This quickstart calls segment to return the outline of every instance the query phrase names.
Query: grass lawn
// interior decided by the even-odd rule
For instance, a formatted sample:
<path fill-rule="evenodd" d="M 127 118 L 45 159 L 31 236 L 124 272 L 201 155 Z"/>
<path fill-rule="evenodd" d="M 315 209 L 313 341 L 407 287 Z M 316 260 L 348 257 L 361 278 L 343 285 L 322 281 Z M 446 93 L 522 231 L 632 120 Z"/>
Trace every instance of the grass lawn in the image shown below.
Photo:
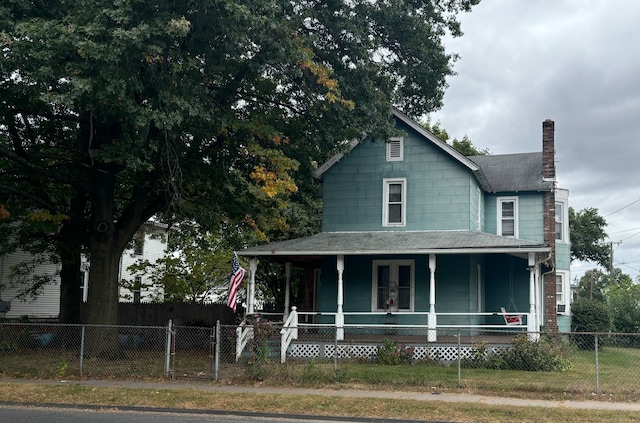
<path fill-rule="evenodd" d="M 419 363 L 411 365 L 381 365 L 351 361 L 339 361 L 336 368 L 333 362 L 290 360 L 283 366 L 274 358 L 261 363 L 247 361 L 240 364 L 222 362 L 219 373 L 221 383 L 243 384 L 260 382 L 267 385 L 335 388 L 364 386 L 373 389 L 479 393 L 483 394 L 546 399 L 591 399 L 598 381 L 600 394 L 617 401 L 640 401 L 638 382 L 640 378 L 640 349 L 607 347 L 599 352 L 599 379 L 596 379 L 595 353 L 591 351 L 573 350 L 568 358 L 573 365 L 568 371 L 542 372 L 465 368 L 461 368 L 459 380 L 457 365 L 444 366 L 431 363 Z M 0 354 L 0 377 L 55 379 L 108 378 L 158 380 L 164 377 L 166 356 L 163 351 L 125 350 L 120 360 L 84 359 L 82 376 L 79 368 L 78 352 L 59 349 L 40 348 Z M 171 360 L 172 375 L 177 378 L 185 377 L 212 378 L 212 359 L 208 351 L 179 351 Z"/>

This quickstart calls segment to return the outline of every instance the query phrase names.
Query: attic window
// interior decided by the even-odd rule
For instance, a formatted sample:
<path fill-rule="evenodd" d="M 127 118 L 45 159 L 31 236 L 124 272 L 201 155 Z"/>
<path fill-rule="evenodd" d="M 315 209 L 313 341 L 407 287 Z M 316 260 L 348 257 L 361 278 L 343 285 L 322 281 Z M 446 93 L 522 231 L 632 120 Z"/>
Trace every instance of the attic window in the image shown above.
<path fill-rule="evenodd" d="M 387 144 L 387 161 L 403 161 L 403 137 L 394 137 L 388 139 Z"/>

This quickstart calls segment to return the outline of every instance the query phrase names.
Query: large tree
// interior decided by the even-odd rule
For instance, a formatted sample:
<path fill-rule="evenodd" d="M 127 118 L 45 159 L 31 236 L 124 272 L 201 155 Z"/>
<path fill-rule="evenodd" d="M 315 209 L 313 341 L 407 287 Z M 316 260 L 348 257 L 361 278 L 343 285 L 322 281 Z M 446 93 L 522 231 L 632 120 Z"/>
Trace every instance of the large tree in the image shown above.
<path fill-rule="evenodd" d="M 607 224 L 605 219 L 599 215 L 597 208 L 587 208 L 577 211 L 570 207 L 569 210 L 569 222 L 571 246 L 571 260 L 578 260 L 594 262 L 609 270 L 612 270 L 610 247 L 605 241 L 608 235 L 605 230 Z"/>
<path fill-rule="evenodd" d="M 15 0 L 0 4 L 0 192 L 5 210 L 15 217 L 37 209 L 62 218 L 54 235 L 62 261 L 77 270 L 82 246 L 86 248 L 91 263 L 86 322 L 109 325 L 117 321 L 118 263 L 121 253 L 142 223 L 155 214 L 176 219 L 186 207 L 195 217 L 206 215 L 208 225 L 242 223 L 263 236 L 266 229 L 286 226 L 277 211 L 287 207 L 287 197 L 298 189 L 292 176 L 340 144 L 335 142 L 364 133 L 385 136 L 391 132 L 390 105 L 395 104 L 414 117 L 440 107 L 454 56 L 446 52 L 441 41 L 446 31 L 461 35 L 456 13 L 469 10 L 480 0 L 372 1 L 185 0 L 131 1 L 77 0 L 48 2 Z M 62 291 L 77 283 L 62 276 Z M 63 256 L 61 245 L 73 246 Z"/>

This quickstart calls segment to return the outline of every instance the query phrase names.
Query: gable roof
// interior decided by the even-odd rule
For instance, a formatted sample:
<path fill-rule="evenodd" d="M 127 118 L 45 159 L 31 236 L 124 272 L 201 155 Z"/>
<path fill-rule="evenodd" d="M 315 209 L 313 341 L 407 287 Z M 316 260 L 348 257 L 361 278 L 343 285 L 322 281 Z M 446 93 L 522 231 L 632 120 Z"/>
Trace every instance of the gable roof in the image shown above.
<path fill-rule="evenodd" d="M 415 131 L 421 136 L 429 141 L 435 146 L 473 172 L 479 171 L 479 167 L 471 160 L 460 153 L 448 144 L 440 139 L 421 125 L 393 106 L 392 111 L 393 116 L 401 122 L 408 126 Z M 364 137 L 352 139 L 348 144 L 345 151 L 334 155 L 316 169 L 313 174 L 316 179 L 321 179 L 324 173 L 337 163 L 347 154 L 367 137 L 363 136 Z"/>
<path fill-rule="evenodd" d="M 542 152 L 535 152 L 533 153 L 527 153 L 496 155 L 468 156 L 468 158 L 479 166 L 480 170 L 476 174 L 485 191 L 494 192 L 548 191 L 554 187 L 553 181 L 542 179 Z"/>

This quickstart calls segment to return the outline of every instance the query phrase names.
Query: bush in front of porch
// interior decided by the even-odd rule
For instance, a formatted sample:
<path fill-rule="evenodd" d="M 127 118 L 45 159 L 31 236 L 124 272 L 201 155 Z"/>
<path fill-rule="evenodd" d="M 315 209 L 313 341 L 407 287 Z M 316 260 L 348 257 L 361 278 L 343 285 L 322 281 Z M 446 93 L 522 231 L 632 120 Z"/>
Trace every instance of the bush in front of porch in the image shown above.
<path fill-rule="evenodd" d="M 530 340 L 527 335 L 519 335 L 514 338 L 514 344 L 503 352 L 490 351 L 485 343 L 474 345 L 470 357 L 462 360 L 462 366 L 468 368 L 478 368 L 531 371 L 566 371 L 572 369 L 572 364 L 568 357 L 571 351 L 571 346 L 561 340 L 543 336 L 540 340 Z"/>

